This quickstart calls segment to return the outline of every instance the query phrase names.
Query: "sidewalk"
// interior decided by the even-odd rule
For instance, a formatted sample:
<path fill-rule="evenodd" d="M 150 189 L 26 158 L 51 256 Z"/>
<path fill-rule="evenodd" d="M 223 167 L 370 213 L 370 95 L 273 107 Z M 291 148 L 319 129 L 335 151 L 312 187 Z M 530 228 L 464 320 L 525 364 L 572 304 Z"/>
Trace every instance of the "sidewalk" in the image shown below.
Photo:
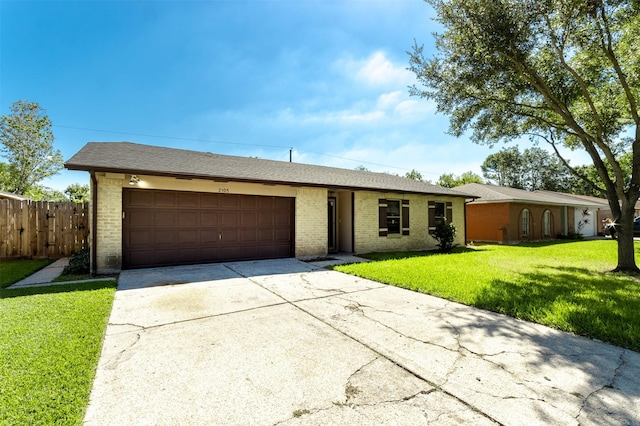
<path fill-rule="evenodd" d="M 18 282 L 6 288 L 9 289 L 14 289 L 30 287 L 34 287 L 54 285 L 59 285 L 73 283 L 81 283 L 85 282 L 114 280 L 114 277 L 102 278 L 93 278 L 85 280 L 58 282 L 51 282 L 61 275 L 64 269 L 69 263 L 69 258 L 60 258 L 51 264 Z"/>

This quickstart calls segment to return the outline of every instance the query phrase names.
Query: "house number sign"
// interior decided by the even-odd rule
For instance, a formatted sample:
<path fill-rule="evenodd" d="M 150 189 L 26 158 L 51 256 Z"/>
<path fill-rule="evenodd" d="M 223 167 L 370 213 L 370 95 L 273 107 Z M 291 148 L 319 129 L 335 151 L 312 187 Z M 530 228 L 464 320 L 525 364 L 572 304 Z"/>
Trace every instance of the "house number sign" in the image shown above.
<path fill-rule="evenodd" d="M 230 192 L 229 188 L 225 188 L 219 187 L 218 190 L 219 193 L 228 193 Z"/>

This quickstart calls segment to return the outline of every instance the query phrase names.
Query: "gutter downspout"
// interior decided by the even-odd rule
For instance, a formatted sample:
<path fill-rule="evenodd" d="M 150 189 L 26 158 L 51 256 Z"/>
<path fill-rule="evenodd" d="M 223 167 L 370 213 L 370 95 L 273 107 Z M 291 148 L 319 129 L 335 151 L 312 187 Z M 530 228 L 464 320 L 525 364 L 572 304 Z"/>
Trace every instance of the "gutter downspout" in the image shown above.
<path fill-rule="evenodd" d="M 91 276 L 95 276 L 97 273 L 97 206 L 98 197 L 97 190 L 97 181 L 95 176 L 95 172 L 90 172 L 91 192 L 92 197 L 91 204 L 92 202 L 91 233 L 91 246 L 90 250 L 91 256 L 91 270 L 90 272 Z"/>

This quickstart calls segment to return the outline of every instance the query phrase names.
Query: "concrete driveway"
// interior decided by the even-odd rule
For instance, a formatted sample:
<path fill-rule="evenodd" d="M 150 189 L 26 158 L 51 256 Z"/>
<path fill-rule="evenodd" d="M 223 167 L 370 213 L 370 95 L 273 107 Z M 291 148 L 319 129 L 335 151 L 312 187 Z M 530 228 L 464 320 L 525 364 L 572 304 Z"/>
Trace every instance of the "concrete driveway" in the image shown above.
<path fill-rule="evenodd" d="M 331 271 L 293 259 L 149 269 L 122 272 L 85 421 L 90 425 L 174 424 L 215 425 L 382 425 L 461 424 L 550 425 L 640 425 L 640 354 L 521 321 L 428 296 Z"/>

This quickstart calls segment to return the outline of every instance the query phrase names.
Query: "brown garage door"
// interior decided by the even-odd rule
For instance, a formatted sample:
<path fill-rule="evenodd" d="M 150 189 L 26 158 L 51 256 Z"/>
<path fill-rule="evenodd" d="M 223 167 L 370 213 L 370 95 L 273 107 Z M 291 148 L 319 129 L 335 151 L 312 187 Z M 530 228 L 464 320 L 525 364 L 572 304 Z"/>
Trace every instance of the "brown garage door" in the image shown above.
<path fill-rule="evenodd" d="M 123 189 L 123 267 L 127 269 L 145 267 L 243 260 L 282 258 L 294 256 L 294 198 L 155 190 Z"/>

